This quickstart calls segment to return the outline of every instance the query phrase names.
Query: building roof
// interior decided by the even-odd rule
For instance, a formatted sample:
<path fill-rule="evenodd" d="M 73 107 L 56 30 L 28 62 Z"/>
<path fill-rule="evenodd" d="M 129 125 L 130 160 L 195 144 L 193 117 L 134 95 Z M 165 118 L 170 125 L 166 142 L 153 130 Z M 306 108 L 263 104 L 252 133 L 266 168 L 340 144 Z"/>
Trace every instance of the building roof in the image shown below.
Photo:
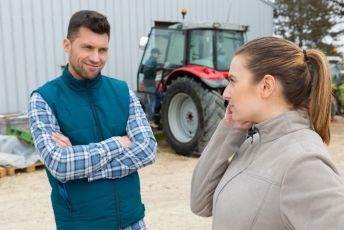
<path fill-rule="evenodd" d="M 226 23 L 218 22 L 210 22 L 205 21 L 203 22 L 193 22 L 179 23 L 169 26 L 169 28 L 174 29 L 181 29 L 185 30 L 198 29 L 212 29 L 216 28 L 226 30 L 246 31 L 247 31 L 248 27 L 249 26 L 231 23 L 224 22 Z"/>

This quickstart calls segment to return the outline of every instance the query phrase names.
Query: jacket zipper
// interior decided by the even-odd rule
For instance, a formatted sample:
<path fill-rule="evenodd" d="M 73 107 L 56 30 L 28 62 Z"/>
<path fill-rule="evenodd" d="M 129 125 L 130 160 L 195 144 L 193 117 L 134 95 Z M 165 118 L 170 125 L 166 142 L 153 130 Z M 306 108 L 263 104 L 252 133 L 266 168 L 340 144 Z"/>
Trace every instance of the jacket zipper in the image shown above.
<path fill-rule="evenodd" d="M 91 97 L 91 93 L 90 84 L 88 81 L 87 86 L 88 96 L 92 111 L 96 123 L 98 134 L 102 142 L 104 139 L 104 138 L 102 134 L 98 120 L 98 118 L 95 111 L 93 102 Z M 118 230 L 120 230 L 120 215 L 118 202 L 118 198 L 117 189 L 114 181 L 113 180 L 114 192 L 116 203 L 116 210 L 118 218 L 118 226 L 117 224 Z"/>
<path fill-rule="evenodd" d="M 98 118 L 95 111 L 93 102 L 91 98 L 91 96 L 90 83 L 87 83 L 87 88 L 89 101 L 91 106 L 92 111 L 96 124 L 98 132 L 99 138 L 100 136 L 100 141 L 103 141 L 104 139 L 102 134 L 101 131 L 98 120 Z"/>

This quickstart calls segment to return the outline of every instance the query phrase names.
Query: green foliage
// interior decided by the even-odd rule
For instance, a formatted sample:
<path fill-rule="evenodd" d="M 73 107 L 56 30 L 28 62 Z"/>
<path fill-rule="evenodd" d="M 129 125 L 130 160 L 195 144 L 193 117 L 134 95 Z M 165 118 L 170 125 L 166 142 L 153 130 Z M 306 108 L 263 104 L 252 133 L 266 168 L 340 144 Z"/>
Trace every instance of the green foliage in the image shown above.
<path fill-rule="evenodd" d="M 275 34 L 289 40 L 294 42 L 303 48 L 315 48 L 320 49 L 329 55 L 334 55 L 333 48 L 337 46 L 334 43 L 338 42 L 339 36 L 343 34 L 343 31 L 334 32 L 333 27 L 338 23 L 335 19 L 338 14 L 338 6 L 331 1 L 323 0 L 276 0 L 275 4 L 277 7 L 274 12 L 275 26 Z M 329 44 L 325 42 L 325 37 L 329 37 L 333 38 L 333 42 Z M 341 0 L 332 0 L 335 1 L 343 1 Z"/>

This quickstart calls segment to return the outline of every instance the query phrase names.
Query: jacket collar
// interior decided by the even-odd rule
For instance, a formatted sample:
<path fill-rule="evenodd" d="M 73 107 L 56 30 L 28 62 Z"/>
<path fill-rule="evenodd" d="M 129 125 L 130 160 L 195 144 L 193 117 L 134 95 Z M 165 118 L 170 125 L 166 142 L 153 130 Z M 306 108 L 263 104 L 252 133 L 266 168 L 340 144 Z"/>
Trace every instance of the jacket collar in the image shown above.
<path fill-rule="evenodd" d="M 260 143 L 263 143 L 273 141 L 283 136 L 296 131 L 303 129 L 311 129 L 309 117 L 306 111 L 297 110 L 299 111 L 290 111 L 277 116 L 255 125 L 255 128 L 258 130 L 260 138 Z"/>
<path fill-rule="evenodd" d="M 102 77 L 103 77 L 100 72 L 97 77 L 95 79 L 91 80 L 79 80 L 75 79 L 72 75 L 68 70 L 68 64 L 67 64 L 63 71 L 62 76 L 61 76 L 63 81 L 65 82 L 67 86 L 74 90 L 78 91 L 82 91 L 87 89 L 89 84 L 89 88 L 93 90 L 97 89 L 101 86 L 102 82 Z"/>

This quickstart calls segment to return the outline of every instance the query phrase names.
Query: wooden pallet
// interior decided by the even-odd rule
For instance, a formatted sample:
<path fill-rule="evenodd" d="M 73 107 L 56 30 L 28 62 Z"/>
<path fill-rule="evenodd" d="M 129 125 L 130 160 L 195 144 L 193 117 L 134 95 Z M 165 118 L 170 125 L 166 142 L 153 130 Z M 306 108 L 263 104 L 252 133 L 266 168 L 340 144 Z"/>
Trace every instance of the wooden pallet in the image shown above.
<path fill-rule="evenodd" d="M 26 172 L 28 173 L 36 171 L 37 168 L 43 168 L 44 164 L 40 161 L 37 161 L 36 163 L 29 166 L 25 168 L 19 168 L 12 166 L 5 166 L 7 176 L 12 176 L 16 174 L 14 173 L 21 172 Z"/>
<path fill-rule="evenodd" d="M 5 177 L 7 173 L 6 172 L 6 168 L 0 166 L 0 178 Z"/>

